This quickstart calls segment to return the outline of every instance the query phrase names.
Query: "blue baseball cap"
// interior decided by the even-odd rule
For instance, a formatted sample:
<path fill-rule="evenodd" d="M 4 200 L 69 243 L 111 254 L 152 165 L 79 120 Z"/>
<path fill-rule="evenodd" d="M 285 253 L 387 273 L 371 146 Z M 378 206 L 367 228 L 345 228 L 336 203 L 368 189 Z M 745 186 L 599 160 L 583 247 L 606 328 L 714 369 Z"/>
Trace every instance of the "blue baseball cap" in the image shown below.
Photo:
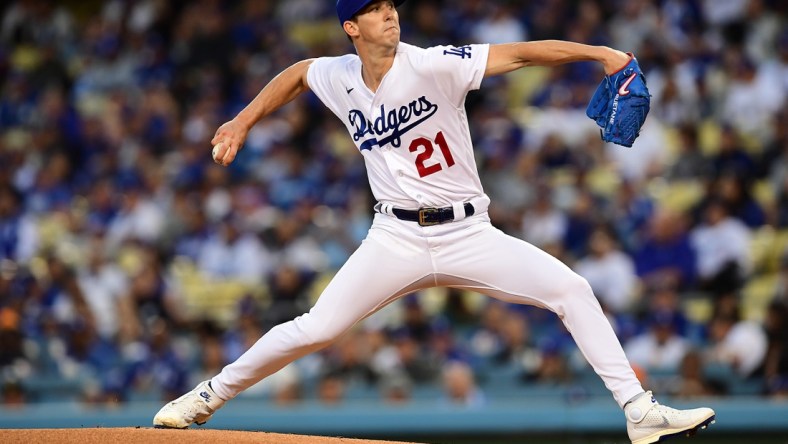
<path fill-rule="evenodd" d="M 336 7 L 337 15 L 341 25 L 346 21 L 349 20 L 365 7 L 369 4 L 378 0 L 337 0 Z M 400 5 L 406 0 L 392 0 L 396 7 Z"/>

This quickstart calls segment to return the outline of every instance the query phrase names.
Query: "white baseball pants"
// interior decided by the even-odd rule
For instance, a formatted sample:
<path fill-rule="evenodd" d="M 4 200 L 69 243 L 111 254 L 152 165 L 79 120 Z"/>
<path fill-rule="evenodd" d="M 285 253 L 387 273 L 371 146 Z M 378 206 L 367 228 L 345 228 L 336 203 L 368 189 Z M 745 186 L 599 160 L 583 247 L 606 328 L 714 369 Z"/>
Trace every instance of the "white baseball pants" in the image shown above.
<path fill-rule="evenodd" d="M 587 282 L 560 261 L 527 242 L 507 235 L 491 225 L 486 211 L 463 220 L 427 227 L 382 214 L 376 214 L 367 237 L 334 277 L 308 313 L 273 328 L 259 339 L 251 348 L 212 379 L 211 384 L 218 396 L 227 401 L 296 359 L 327 346 L 358 322 L 396 299 L 418 290 L 436 286 L 448 286 L 477 291 L 507 302 L 539 306 L 553 311 L 560 317 L 585 357 L 621 406 L 643 390 L 632 369 L 613 330 Z"/>

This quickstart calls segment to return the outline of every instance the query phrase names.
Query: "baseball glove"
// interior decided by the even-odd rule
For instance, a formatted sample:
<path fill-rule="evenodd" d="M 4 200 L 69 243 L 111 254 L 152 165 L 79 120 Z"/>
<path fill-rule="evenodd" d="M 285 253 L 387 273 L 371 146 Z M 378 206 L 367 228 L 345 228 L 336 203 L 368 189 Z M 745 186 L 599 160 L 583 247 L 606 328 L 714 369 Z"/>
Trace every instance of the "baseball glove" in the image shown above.
<path fill-rule="evenodd" d="M 601 133 L 602 139 L 607 142 L 611 142 L 627 147 L 631 147 L 636 139 L 650 109 L 650 95 L 646 85 L 646 80 L 634 55 L 630 54 L 631 58 L 628 64 L 618 71 L 605 77 L 601 82 L 587 107 L 586 114 L 602 128 Z"/>

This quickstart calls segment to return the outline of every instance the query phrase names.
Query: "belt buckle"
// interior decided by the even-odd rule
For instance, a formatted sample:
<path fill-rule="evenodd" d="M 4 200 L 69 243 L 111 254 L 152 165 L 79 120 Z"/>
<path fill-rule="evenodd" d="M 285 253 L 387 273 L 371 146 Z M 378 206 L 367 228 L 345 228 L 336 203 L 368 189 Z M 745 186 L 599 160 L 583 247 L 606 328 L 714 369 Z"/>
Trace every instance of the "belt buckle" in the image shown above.
<path fill-rule="evenodd" d="M 418 224 L 421 226 L 430 226 L 437 225 L 441 223 L 439 218 L 435 220 L 429 221 L 426 220 L 427 215 L 434 214 L 440 215 L 440 208 L 422 208 L 418 210 Z"/>

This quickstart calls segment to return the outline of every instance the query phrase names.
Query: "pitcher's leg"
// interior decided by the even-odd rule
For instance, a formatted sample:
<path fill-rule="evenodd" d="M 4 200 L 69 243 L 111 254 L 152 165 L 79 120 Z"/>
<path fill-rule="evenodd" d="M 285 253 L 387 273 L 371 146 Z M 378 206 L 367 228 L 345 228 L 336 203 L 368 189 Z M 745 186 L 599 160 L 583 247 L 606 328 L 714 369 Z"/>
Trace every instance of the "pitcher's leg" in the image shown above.
<path fill-rule="evenodd" d="M 509 302 L 541 306 L 553 311 L 560 317 L 585 357 L 621 406 L 643 390 L 631 367 L 611 326 L 586 280 L 555 258 L 527 242 L 509 236 L 494 228 L 488 227 L 474 227 L 459 240 L 451 245 L 443 244 L 438 271 L 468 282 L 461 285 Z"/>
<path fill-rule="evenodd" d="M 392 245 L 367 239 L 343 266 L 320 296 L 316 304 L 308 313 L 273 328 L 263 336 L 247 351 L 234 362 L 228 365 L 210 382 L 217 395 L 223 399 L 228 400 L 297 359 L 328 345 L 362 319 L 399 297 L 421 288 L 425 277 L 431 270 L 428 255 L 397 254 Z M 427 284 L 435 282 L 431 277 Z"/>

